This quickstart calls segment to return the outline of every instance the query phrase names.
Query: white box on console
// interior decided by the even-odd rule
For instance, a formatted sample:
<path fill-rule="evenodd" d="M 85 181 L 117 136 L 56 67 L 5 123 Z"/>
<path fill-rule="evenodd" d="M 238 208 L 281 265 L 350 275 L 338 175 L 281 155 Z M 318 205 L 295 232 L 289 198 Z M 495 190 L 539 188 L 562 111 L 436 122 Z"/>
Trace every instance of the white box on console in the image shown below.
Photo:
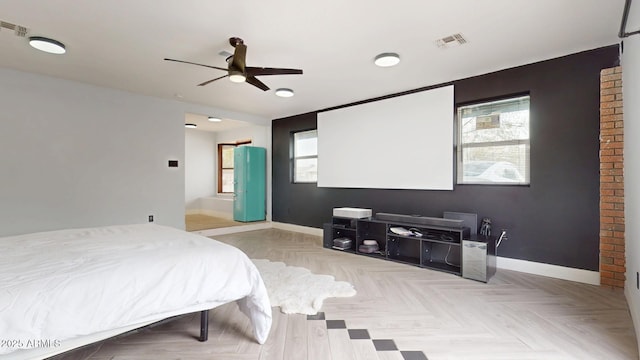
<path fill-rule="evenodd" d="M 337 217 L 358 218 L 367 218 L 372 216 L 372 209 L 357 208 L 343 207 L 341 208 L 333 208 L 333 216 Z"/>

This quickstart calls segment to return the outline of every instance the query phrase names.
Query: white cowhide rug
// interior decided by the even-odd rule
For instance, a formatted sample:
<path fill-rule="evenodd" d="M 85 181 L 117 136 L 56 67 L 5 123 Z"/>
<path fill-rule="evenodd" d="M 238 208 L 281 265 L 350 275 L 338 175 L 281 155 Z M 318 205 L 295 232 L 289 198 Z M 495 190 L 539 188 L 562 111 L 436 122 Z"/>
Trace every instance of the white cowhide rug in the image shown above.
<path fill-rule="evenodd" d="M 272 306 L 279 306 L 282 312 L 286 314 L 299 313 L 297 314 L 315 315 L 321 309 L 324 299 L 331 297 L 350 297 L 355 295 L 356 291 L 350 283 L 342 281 L 336 281 L 333 276 L 313 274 L 307 268 L 288 266 L 281 262 L 273 262 L 263 259 L 252 259 L 263 279 Z"/>

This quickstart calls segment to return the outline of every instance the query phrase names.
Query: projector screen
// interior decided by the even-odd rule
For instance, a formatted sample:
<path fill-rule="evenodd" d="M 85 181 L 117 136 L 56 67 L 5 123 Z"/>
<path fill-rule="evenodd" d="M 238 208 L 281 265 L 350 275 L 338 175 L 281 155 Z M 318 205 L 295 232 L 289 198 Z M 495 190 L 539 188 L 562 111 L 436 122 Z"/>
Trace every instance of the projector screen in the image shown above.
<path fill-rule="evenodd" d="M 454 102 L 453 85 L 434 89 L 319 113 L 318 118 L 318 187 L 443 190 L 453 190 L 454 134 Z"/>

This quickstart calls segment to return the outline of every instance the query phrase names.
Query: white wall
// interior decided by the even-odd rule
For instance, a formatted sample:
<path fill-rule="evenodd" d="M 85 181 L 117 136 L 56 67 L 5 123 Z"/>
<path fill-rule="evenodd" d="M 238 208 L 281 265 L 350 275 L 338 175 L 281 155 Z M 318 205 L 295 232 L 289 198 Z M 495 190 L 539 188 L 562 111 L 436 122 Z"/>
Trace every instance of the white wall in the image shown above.
<path fill-rule="evenodd" d="M 199 198 L 215 196 L 217 190 L 216 185 L 217 158 L 216 133 L 207 131 L 202 131 L 194 129 L 185 129 L 185 205 L 187 212 L 190 210 L 198 210 L 200 206 Z"/>
<path fill-rule="evenodd" d="M 270 137 L 269 126 L 249 125 L 248 126 L 235 128 L 225 131 L 217 132 L 216 143 L 230 143 L 240 140 L 252 139 L 252 143 L 251 146 L 267 147 Z"/>
<path fill-rule="evenodd" d="M 185 139 L 184 118 L 186 112 L 206 114 L 214 113 L 222 116 L 267 125 L 269 120 L 249 115 L 139 95 L 33 74 L 0 68 L 0 182 L 0 236 L 65 228 L 137 223 L 146 222 L 149 214 L 154 214 L 157 223 L 184 229 L 185 197 Z M 168 168 L 168 160 L 179 160 L 179 168 Z"/>
<path fill-rule="evenodd" d="M 640 291 L 637 287 L 636 280 L 636 275 L 640 270 L 640 102 L 637 101 L 640 97 L 640 35 L 635 35 L 624 39 L 624 50 L 621 62 L 623 70 L 624 122 L 625 141 L 624 146 L 625 205 L 626 271 L 625 293 L 634 322 L 638 343 L 640 343 Z M 627 31 L 636 30 L 636 28 L 631 28 Z"/>

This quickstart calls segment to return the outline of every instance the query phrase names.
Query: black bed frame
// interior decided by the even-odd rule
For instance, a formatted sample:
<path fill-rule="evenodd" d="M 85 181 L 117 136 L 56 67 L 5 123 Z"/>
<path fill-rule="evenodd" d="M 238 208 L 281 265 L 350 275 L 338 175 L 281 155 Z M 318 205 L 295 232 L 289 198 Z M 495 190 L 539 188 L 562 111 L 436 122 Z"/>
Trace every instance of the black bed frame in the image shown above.
<path fill-rule="evenodd" d="M 205 310 L 201 311 L 201 320 L 199 341 L 204 342 L 208 340 L 208 316 L 209 310 Z"/>
<path fill-rule="evenodd" d="M 208 340 L 208 320 L 209 310 L 200 311 L 200 334 L 197 341 L 204 342 Z M 182 314 L 158 321 L 145 326 L 128 331 L 100 341 L 104 341 L 118 337 L 122 337 L 136 333 L 144 329 L 156 326 L 172 320 L 178 317 L 186 315 L 187 314 Z M 91 343 L 86 345 L 82 346 L 72 349 L 66 351 L 48 358 L 45 360 L 53 360 L 64 354 L 66 354 L 75 351 L 84 347 L 92 345 Z"/>

